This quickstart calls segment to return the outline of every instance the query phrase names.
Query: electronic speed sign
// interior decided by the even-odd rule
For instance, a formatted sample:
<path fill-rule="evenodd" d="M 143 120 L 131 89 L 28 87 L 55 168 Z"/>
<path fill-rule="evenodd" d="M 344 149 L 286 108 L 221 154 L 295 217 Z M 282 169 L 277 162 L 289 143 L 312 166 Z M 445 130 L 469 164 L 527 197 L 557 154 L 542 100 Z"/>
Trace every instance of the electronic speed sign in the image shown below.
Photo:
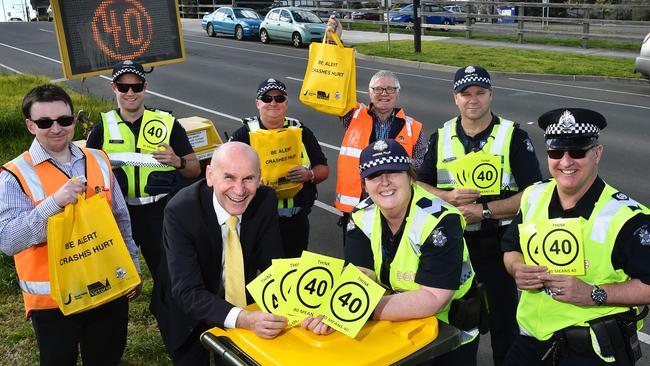
<path fill-rule="evenodd" d="M 57 38 L 65 77 L 70 79 L 91 76 L 110 72 L 117 61 L 134 60 L 148 66 L 154 66 L 184 61 L 185 53 L 179 16 L 177 0 L 80 0 L 72 1 L 52 0 L 52 4 Z"/>

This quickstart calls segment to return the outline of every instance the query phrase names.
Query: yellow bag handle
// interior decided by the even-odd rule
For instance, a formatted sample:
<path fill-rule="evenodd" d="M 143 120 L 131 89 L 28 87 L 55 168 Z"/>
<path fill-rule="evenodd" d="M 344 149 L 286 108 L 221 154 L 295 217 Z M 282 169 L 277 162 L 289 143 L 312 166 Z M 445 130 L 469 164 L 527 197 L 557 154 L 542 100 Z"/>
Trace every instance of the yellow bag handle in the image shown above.
<path fill-rule="evenodd" d="M 329 32 L 332 36 L 332 38 L 338 46 L 340 48 L 344 48 L 344 47 L 338 36 L 335 32 L 326 31 L 324 35 L 324 37 L 322 43 L 325 44 L 327 43 L 327 35 Z"/>

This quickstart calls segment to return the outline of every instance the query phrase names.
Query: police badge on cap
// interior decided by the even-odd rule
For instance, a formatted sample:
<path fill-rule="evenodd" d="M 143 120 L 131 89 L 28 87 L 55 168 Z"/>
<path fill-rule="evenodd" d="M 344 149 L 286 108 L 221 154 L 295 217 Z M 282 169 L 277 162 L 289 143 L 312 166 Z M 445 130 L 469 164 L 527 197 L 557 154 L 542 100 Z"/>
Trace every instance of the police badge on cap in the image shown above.
<path fill-rule="evenodd" d="M 560 108 L 545 113 L 539 117 L 538 122 L 541 129 L 545 131 L 546 147 L 559 149 L 578 148 L 582 148 L 592 145 L 597 141 L 600 131 L 605 128 L 607 124 L 604 116 L 597 112 L 591 110 L 579 108 Z"/>
<path fill-rule="evenodd" d="M 455 92 L 461 92 L 471 86 L 478 86 L 485 89 L 491 89 L 491 82 L 490 75 L 487 70 L 479 66 L 473 66 L 471 65 L 466 67 L 458 69 L 455 74 L 453 87 Z"/>

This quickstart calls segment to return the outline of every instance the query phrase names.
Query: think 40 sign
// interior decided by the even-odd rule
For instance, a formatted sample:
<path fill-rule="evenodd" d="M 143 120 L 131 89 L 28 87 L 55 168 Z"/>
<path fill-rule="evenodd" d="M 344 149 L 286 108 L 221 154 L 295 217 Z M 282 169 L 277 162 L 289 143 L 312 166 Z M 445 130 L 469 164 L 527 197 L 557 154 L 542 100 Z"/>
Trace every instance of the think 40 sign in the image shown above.
<path fill-rule="evenodd" d="M 150 66 L 154 66 L 184 61 L 185 53 L 179 17 L 177 0 L 52 0 L 54 18 L 57 38 L 65 77 L 69 79 L 91 76 L 109 72 L 118 61 L 131 60 Z"/>

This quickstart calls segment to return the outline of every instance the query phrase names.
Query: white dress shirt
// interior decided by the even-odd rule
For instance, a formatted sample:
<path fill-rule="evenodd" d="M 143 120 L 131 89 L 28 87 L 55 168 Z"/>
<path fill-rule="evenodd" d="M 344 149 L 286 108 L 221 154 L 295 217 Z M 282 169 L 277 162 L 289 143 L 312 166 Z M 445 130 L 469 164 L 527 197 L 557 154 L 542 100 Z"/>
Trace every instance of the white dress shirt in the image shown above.
<path fill-rule="evenodd" d="M 232 215 L 227 212 L 219 203 L 215 195 L 212 195 L 214 208 L 221 230 L 222 244 L 222 259 L 221 263 L 222 269 L 222 276 L 221 280 L 225 285 L 225 273 L 223 270 L 225 262 L 226 242 L 226 238 L 228 230 L 229 229 L 226 222 Z M 225 328 L 236 328 L 236 321 L 239 314 L 243 309 L 238 307 L 233 307 L 224 321 Z M 240 234 L 241 223 L 242 215 L 237 215 L 238 219 L 236 230 L 238 235 Z"/>

